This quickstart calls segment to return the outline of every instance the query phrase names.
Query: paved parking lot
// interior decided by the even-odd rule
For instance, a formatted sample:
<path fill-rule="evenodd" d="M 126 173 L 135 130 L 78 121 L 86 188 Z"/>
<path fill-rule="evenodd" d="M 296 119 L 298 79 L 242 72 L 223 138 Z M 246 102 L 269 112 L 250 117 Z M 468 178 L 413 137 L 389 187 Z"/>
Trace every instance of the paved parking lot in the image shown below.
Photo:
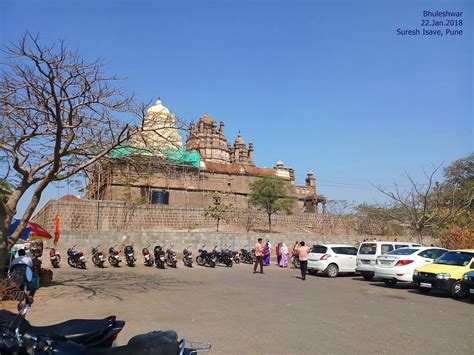
<path fill-rule="evenodd" d="M 456 301 L 441 295 L 422 295 L 406 286 L 390 289 L 379 283 L 363 281 L 361 277 L 347 276 L 331 279 L 321 276 L 308 276 L 306 282 L 299 279 L 298 269 L 281 269 L 274 265 L 265 268 L 265 275 L 252 274 L 250 265 L 236 265 L 232 268 L 218 267 L 212 269 L 200 267 L 159 270 L 140 265 L 133 269 L 123 266 L 119 269 L 107 268 L 102 271 L 89 266 L 88 270 L 71 269 L 66 265 L 55 271 L 55 285 L 40 289 L 28 318 L 35 325 L 49 324 L 71 318 L 104 317 L 113 314 L 126 321 L 126 325 L 118 340 L 123 343 L 136 334 L 159 329 L 175 329 L 181 337 L 213 343 L 213 354 L 333 354 L 384 353 L 393 354 L 410 353 L 443 354 L 447 353 L 470 354 L 474 353 L 474 305 L 468 301 Z"/>

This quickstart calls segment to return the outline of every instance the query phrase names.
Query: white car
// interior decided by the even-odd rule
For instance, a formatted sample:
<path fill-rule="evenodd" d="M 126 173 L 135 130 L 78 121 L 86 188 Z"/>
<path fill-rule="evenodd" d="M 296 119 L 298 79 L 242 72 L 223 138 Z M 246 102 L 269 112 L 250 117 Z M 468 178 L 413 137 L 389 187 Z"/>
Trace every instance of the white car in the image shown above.
<path fill-rule="evenodd" d="M 350 245 L 330 244 L 323 244 L 319 245 L 314 245 L 311 249 L 308 255 L 308 264 L 307 266 L 309 271 L 322 271 L 329 277 L 336 277 L 341 272 L 347 272 L 354 273 L 356 266 L 356 257 L 358 249 Z"/>
<path fill-rule="evenodd" d="M 359 249 L 356 260 L 356 272 L 358 272 L 363 276 L 364 280 L 369 281 L 374 277 L 374 269 L 376 264 L 376 260 L 378 256 L 383 255 L 387 253 L 400 248 L 411 247 L 421 247 L 421 244 L 415 244 L 408 242 L 393 242 L 389 241 L 383 242 L 375 242 L 364 242 L 360 244 Z"/>
<path fill-rule="evenodd" d="M 413 282 L 413 273 L 415 269 L 426 264 L 432 263 L 439 257 L 449 250 L 433 247 L 408 247 L 394 250 L 377 258 L 376 265 L 374 269 L 374 274 L 375 278 L 382 279 L 387 286 L 393 286 L 398 282 Z"/>

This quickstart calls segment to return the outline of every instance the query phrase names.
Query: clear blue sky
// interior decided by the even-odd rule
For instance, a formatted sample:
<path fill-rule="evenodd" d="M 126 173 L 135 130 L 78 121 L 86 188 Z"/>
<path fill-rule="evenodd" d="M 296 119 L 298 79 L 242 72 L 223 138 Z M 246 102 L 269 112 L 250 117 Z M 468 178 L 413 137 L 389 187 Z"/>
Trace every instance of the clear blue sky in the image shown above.
<path fill-rule="evenodd" d="M 318 183 L 318 191 L 329 198 L 371 202 L 384 199 L 370 184 L 391 185 L 395 181 L 402 183 L 403 169 L 411 172 L 416 178 L 422 176 L 422 168 L 463 157 L 473 151 L 473 90 L 472 1 L 371 0 L 343 1 L 37 1 L 17 1 L 0 2 L 0 43 L 18 39 L 25 31 L 38 32 L 47 43 L 63 37 L 87 59 L 104 58 L 109 71 L 128 78 L 124 85 L 144 101 L 160 97 L 173 112 L 184 119 L 196 119 L 207 111 L 216 120 L 225 119 L 227 137 L 232 143 L 240 129 L 246 142 L 254 140 L 256 163 L 260 166 L 272 166 L 280 159 L 296 169 L 297 179 L 302 183 L 307 170 L 314 170 Z M 419 29 L 424 11 L 463 11 L 464 36 L 396 36 L 396 29 Z M 58 196 L 56 189 L 49 189 L 46 198 Z"/>

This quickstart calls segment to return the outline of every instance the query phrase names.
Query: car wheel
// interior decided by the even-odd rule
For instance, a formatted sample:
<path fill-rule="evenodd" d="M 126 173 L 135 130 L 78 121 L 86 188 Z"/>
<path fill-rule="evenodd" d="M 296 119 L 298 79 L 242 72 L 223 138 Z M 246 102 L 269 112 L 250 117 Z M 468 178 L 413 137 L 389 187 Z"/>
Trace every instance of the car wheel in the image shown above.
<path fill-rule="evenodd" d="M 385 279 L 383 280 L 386 286 L 393 287 L 396 285 L 398 280 L 394 279 Z"/>
<path fill-rule="evenodd" d="M 456 299 L 463 298 L 465 295 L 465 293 L 462 288 L 461 285 L 460 281 L 455 281 L 452 286 L 450 292 L 452 297 Z"/>
<path fill-rule="evenodd" d="M 362 275 L 365 281 L 371 281 L 373 279 L 374 275 L 371 273 L 365 273 Z"/>
<path fill-rule="evenodd" d="M 424 294 L 426 294 L 430 293 L 431 289 L 423 287 L 419 287 L 418 285 L 417 290 L 420 292 Z"/>
<path fill-rule="evenodd" d="M 338 269 L 337 265 L 333 264 L 331 264 L 326 268 L 325 272 L 328 277 L 333 278 L 337 276 L 338 274 Z"/>

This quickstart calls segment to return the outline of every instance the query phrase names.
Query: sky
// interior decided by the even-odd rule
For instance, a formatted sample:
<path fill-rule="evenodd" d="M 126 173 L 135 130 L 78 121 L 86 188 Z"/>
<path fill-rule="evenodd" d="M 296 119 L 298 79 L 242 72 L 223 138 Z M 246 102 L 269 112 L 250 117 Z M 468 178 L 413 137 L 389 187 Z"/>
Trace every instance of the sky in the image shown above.
<path fill-rule="evenodd" d="M 27 31 L 39 34 L 46 44 L 64 38 L 69 47 L 76 48 L 88 60 L 103 58 L 108 72 L 127 78 L 121 85 L 145 102 L 160 97 L 169 109 L 184 120 L 196 120 L 205 113 L 217 120 L 224 120 L 227 137 L 232 144 L 240 129 L 245 142 L 254 141 L 257 166 L 273 167 L 278 159 L 296 170 L 297 182 L 303 183 L 307 170 L 314 171 L 319 192 L 331 200 L 348 200 L 360 203 L 382 201 L 383 197 L 374 186 L 392 187 L 396 183 L 406 185 L 403 175 L 406 170 L 418 181 L 423 181 L 423 170 L 466 156 L 473 151 L 473 1 L 418 0 L 245 1 L 143 1 L 139 0 L 105 1 L 4 1 L 0 2 L 0 45 L 17 40 Z M 421 27 L 423 11 L 462 11 L 463 26 L 450 28 L 463 30 L 463 36 L 397 36 L 397 29 L 447 29 L 443 27 Z M 63 182 L 59 187 L 48 188 L 41 202 L 76 190 Z M 20 213 L 27 201 L 27 195 L 19 207 Z"/>

